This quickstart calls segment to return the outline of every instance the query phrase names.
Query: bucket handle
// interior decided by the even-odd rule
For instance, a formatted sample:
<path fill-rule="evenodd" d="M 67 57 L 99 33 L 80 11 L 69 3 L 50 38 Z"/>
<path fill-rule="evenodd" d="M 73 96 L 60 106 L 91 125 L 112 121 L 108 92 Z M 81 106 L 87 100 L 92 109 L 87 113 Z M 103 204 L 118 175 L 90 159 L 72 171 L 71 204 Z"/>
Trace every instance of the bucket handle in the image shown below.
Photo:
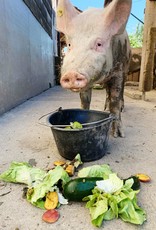
<path fill-rule="evenodd" d="M 43 115 L 38 119 L 38 123 L 41 125 L 43 125 L 47 127 L 51 127 L 54 125 L 48 125 L 45 120 L 45 122 L 42 121 L 43 119 L 44 118 L 51 114 L 54 114 L 52 113 L 58 112 L 62 110 L 62 107 L 60 107 L 54 111 L 48 113 Z"/>
<path fill-rule="evenodd" d="M 60 112 L 62 111 L 62 107 L 59 107 L 59 108 L 54 111 L 53 111 L 41 116 L 39 119 L 39 122 L 37 122 L 41 125 L 45 125 L 44 126 L 48 127 L 52 128 L 50 127 L 64 128 L 67 126 L 65 125 L 49 125 L 49 122 L 48 125 L 46 121 L 44 122 L 41 120 L 51 114 L 55 113 L 56 112 Z M 103 119 L 100 121 L 98 121 L 98 122 L 101 122 L 111 120 L 113 121 L 117 119 L 116 118 L 112 113 L 110 116 L 110 117 Z M 96 124 L 97 122 L 97 121 L 95 121 L 95 122 L 84 124 L 86 123 L 82 124 L 85 128 L 86 127 L 90 125 Z"/>

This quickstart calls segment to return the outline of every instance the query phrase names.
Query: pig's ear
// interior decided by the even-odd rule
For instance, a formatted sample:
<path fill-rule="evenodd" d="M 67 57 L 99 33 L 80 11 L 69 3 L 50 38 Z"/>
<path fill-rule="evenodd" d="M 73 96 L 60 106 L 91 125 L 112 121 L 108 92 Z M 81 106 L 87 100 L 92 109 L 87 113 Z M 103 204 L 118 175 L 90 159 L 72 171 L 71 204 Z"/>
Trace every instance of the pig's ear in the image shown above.
<path fill-rule="evenodd" d="M 112 36 L 114 35 L 123 33 L 125 29 L 127 21 L 129 17 L 131 9 L 132 4 L 132 0 L 106 0 L 105 3 L 106 4 L 104 9 L 105 17 L 105 23 L 106 27 L 110 30 Z"/>
<path fill-rule="evenodd" d="M 113 1 L 114 0 L 105 0 L 104 3 L 104 7 L 106 7 L 109 3 Z"/>
<path fill-rule="evenodd" d="M 79 13 L 71 3 L 69 0 L 58 0 L 57 11 L 57 15 L 56 19 L 57 23 L 57 30 L 65 34 L 66 34 L 67 30 L 68 30 L 68 26 L 69 26 L 73 18 L 77 16 Z"/>

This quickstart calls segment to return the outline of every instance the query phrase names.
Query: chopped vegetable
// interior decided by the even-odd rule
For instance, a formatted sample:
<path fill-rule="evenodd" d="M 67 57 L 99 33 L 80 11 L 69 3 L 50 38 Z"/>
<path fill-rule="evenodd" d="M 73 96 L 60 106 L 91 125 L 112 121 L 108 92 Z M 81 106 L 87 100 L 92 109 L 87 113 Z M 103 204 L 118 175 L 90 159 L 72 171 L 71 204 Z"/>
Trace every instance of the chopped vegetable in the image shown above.
<path fill-rule="evenodd" d="M 104 179 L 108 179 L 110 173 L 112 173 L 112 171 L 108 165 L 104 164 L 102 165 L 95 165 L 87 167 L 84 168 L 79 171 L 78 176 L 79 177 L 102 177 Z"/>
<path fill-rule="evenodd" d="M 27 194 L 27 200 L 31 203 L 36 206 L 36 202 L 43 199 L 49 191 L 52 191 L 54 186 L 55 185 L 57 184 L 59 180 L 61 180 L 63 184 L 63 185 L 67 183 L 70 180 L 68 175 L 64 169 L 60 166 L 56 166 L 54 169 L 49 171 L 41 182 L 35 184 L 31 193 L 29 193 L 29 190 L 32 190 L 32 188 L 29 188 Z"/>
<path fill-rule="evenodd" d="M 66 205 L 68 204 L 68 200 L 63 197 L 65 196 L 61 195 L 63 194 L 58 191 L 58 194 L 59 204 Z"/>
<path fill-rule="evenodd" d="M 40 181 L 45 177 L 46 173 L 45 171 L 40 169 L 36 167 L 33 167 L 29 164 L 25 162 L 12 162 L 8 170 L 1 174 L 0 176 L 0 180 L 7 181 L 5 182 L 21 183 L 26 184 L 30 186 L 35 182 L 33 181 Z"/>
<path fill-rule="evenodd" d="M 75 168 L 77 168 L 82 164 L 84 163 L 81 161 L 81 157 L 80 154 L 77 154 L 73 160 L 72 159 L 71 164 L 73 164 Z"/>
<path fill-rule="evenodd" d="M 120 190 L 123 186 L 123 179 L 122 181 L 119 177 L 118 178 L 116 174 L 110 174 L 109 177 L 109 179 L 101 180 L 96 182 L 96 186 L 97 184 L 96 189 L 97 187 L 100 191 L 101 190 L 106 193 L 112 194 Z"/>
<path fill-rule="evenodd" d="M 58 200 L 58 196 L 57 192 L 53 191 L 55 192 L 48 192 L 46 196 L 46 200 L 44 205 L 45 209 L 49 210 L 54 209 L 57 207 L 59 199 Z"/>
<path fill-rule="evenodd" d="M 82 129 L 83 128 L 82 124 L 76 121 L 74 122 L 70 122 L 70 126 L 65 127 L 65 129 Z"/>
<path fill-rule="evenodd" d="M 62 166 L 66 164 L 66 162 L 64 161 L 55 161 L 54 164 L 56 166 Z"/>
<path fill-rule="evenodd" d="M 64 170 L 68 173 L 69 176 L 73 176 L 75 172 L 75 168 L 76 168 L 80 167 L 78 166 L 84 163 L 81 161 L 80 153 L 79 155 L 78 153 L 72 161 L 65 161 L 67 162 L 63 161 L 55 161 L 54 164 L 56 166 L 62 166 Z"/>
<path fill-rule="evenodd" d="M 134 190 L 139 190 L 140 188 L 140 181 L 137 176 L 132 176 L 128 178 L 123 180 L 124 184 L 126 181 L 127 180 L 132 178 L 134 182 L 131 188 Z"/>
<path fill-rule="evenodd" d="M 69 200 L 72 201 L 82 201 L 82 200 L 84 197 L 92 194 L 92 191 L 96 185 L 96 181 L 101 180 L 103 180 L 103 178 L 96 177 L 92 177 L 90 178 L 87 177 L 83 178 L 76 178 L 72 180 L 71 180 L 65 184 L 63 191 L 64 196 Z"/>
<path fill-rule="evenodd" d="M 71 161 L 60 163 L 55 163 L 56 167 L 48 172 L 31 166 L 30 164 L 24 162 L 22 163 L 13 162 L 8 170 L 0 175 L 0 180 L 3 180 L 7 182 L 22 183 L 28 185 L 26 192 L 26 197 L 29 202 L 37 207 L 44 209 L 49 209 L 42 216 L 43 221 L 50 223 L 53 223 L 57 221 L 59 217 L 59 212 L 54 208 L 58 208 L 60 204 L 68 204 L 68 200 L 64 198 L 64 196 L 70 200 L 79 201 L 87 201 L 86 207 L 89 209 L 93 225 L 100 227 L 104 220 L 111 220 L 115 218 L 120 218 L 124 221 L 139 225 L 143 224 L 146 219 L 146 213 L 137 203 L 137 194 L 139 193 L 140 181 L 144 182 L 148 182 L 151 180 L 149 176 L 141 173 L 123 180 L 122 180 L 114 173 L 112 171 L 109 166 L 105 164 L 101 165 L 95 165 L 81 169 L 78 174 L 79 177 L 71 181 L 69 175 L 74 175 L 74 171 L 81 163 L 82 165 L 80 154 L 79 154 Z M 63 195 L 60 193 L 63 187 Z"/>
<path fill-rule="evenodd" d="M 136 195 L 139 191 L 140 190 L 135 191 L 131 188 L 133 184 L 133 178 L 126 180 L 124 185 L 123 180 L 121 180 L 114 174 L 110 174 L 109 179 L 109 183 L 103 184 L 98 185 L 100 182 L 97 181 L 97 187 L 95 187 L 92 191 L 93 194 L 88 196 L 83 199 L 83 201 L 87 201 L 86 207 L 89 209 L 92 221 L 92 224 L 98 227 L 102 225 L 103 220 L 111 220 L 119 217 L 123 220 L 131 223 L 140 225 L 143 224 L 146 219 L 146 214 L 144 210 L 140 207 L 139 207 L 137 203 L 137 199 Z"/>
<path fill-rule="evenodd" d="M 65 161 L 67 162 L 63 161 L 55 161 L 54 164 L 56 166 L 62 166 L 64 170 L 68 173 L 69 176 L 73 176 L 75 172 L 75 168 L 76 168 L 80 167 L 78 166 L 84 163 L 81 161 L 81 157 L 80 154 L 77 154 L 73 160 L 71 161 Z"/>
<path fill-rule="evenodd" d="M 71 122 L 70 124 L 72 128 L 73 129 L 82 129 L 83 128 L 82 124 L 76 121 L 75 122 Z"/>
<path fill-rule="evenodd" d="M 56 222 L 59 218 L 59 216 L 60 216 L 58 211 L 54 209 L 50 210 L 49 210 L 44 213 L 42 217 L 42 220 L 48 223 L 52 223 Z"/>
<path fill-rule="evenodd" d="M 68 174 L 69 176 L 73 176 L 75 171 L 75 169 L 74 165 L 70 165 L 70 163 L 66 168 L 65 170 Z"/>
<path fill-rule="evenodd" d="M 135 175 L 137 176 L 135 177 L 139 177 L 137 178 L 142 182 L 150 182 L 151 180 L 151 179 L 148 175 L 140 173 L 139 173 Z"/>
<path fill-rule="evenodd" d="M 73 128 L 70 126 L 66 126 L 67 127 L 63 128 L 69 130 Z"/>

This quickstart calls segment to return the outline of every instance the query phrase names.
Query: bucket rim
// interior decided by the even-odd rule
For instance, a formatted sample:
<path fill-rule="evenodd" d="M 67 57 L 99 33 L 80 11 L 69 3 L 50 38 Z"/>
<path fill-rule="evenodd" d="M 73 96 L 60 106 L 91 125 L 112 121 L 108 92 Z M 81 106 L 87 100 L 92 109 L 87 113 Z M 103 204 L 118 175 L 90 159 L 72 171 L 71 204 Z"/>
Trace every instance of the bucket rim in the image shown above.
<path fill-rule="evenodd" d="M 96 127 L 101 125 L 101 123 L 105 123 L 112 122 L 115 118 L 113 114 L 109 112 L 94 110 L 87 110 L 78 108 L 74 108 L 72 109 L 61 109 L 61 111 L 70 111 L 74 110 L 75 111 L 92 112 L 102 114 L 107 114 L 108 116 L 108 117 L 95 121 L 87 123 L 81 123 L 83 127 L 82 129 L 66 129 L 64 128 L 68 126 L 66 125 L 55 125 L 51 124 L 49 120 L 52 115 L 58 113 L 58 110 L 54 112 L 53 112 L 47 116 L 46 121 L 47 124 L 50 128 L 62 131 L 70 132 L 81 131 L 88 129 L 90 129 L 92 127 Z"/>
<path fill-rule="evenodd" d="M 100 127 L 102 125 L 109 123 L 110 123 L 113 121 L 110 119 L 105 122 L 101 122 L 97 124 L 95 124 L 81 128 L 82 129 L 65 129 L 65 127 L 53 126 L 54 125 L 48 126 L 53 130 L 55 130 L 67 132 L 81 132 L 91 129 Z"/>

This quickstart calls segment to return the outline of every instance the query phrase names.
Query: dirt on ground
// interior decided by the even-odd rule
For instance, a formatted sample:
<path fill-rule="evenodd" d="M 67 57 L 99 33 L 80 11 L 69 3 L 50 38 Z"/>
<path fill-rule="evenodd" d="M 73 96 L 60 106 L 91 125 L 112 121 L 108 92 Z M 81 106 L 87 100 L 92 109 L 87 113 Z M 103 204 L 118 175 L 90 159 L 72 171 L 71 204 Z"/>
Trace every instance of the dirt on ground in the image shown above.
<path fill-rule="evenodd" d="M 151 178 L 151 182 L 147 183 L 142 183 L 140 191 L 138 195 L 138 203 L 147 213 L 147 221 L 141 226 L 137 226 L 132 224 L 126 223 L 119 219 L 104 222 L 101 229 L 110 230 L 114 229 L 119 230 L 136 230 L 134 229 L 151 230 L 156 229 L 156 217 L 155 213 L 156 207 L 156 152 L 156 91 L 152 91 L 146 94 L 146 101 L 139 100 L 135 100 L 129 97 L 125 96 L 125 108 L 122 114 L 122 118 L 125 129 L 125 138 L 114 138 L 110 136 L 107 153 L 104 157 L 96 161 L 84 163 L 83 167 L 98 164 L 109 164 L 112 170 L 118 174 L 122 178 L 126 178 L 137 173 L 143 173 L 148 174 Z M 50 128 L 39 124 L 39 118 L 43 115 L 54 111 L 60 107 L 65 108 L 79 108 L 80 104 L 79 95 L 62 89 L 61 87 L 57 86 L 45 92 L 38 96 L 31 99 L 0 117 L 0 174 L 7 169 L 12 161 L 23 162 L 30 162 L 43 169 L 47 169 L 54 161 L 62 159 L 58 151 Z M 57 230 L 90 230 L 97 229 L 92 225 L 88 209 L 85 208 L 85 203 L 81 203 L 71 202 L 67 205 L 63 205 L 59 208 L 60 216 L 59 220 L 53 224 L 48 224 L 42 221 L 42 215 L 44 211 L 33 206 L 22 197 L 23 191 L 23 185 L 0 182 L 0 230 L 46 230 L 50 229 Z M 92 100 L 91 109 L 99 110 L 103 110 L 105 98 L 105 90 L 94 90 Z"/>

